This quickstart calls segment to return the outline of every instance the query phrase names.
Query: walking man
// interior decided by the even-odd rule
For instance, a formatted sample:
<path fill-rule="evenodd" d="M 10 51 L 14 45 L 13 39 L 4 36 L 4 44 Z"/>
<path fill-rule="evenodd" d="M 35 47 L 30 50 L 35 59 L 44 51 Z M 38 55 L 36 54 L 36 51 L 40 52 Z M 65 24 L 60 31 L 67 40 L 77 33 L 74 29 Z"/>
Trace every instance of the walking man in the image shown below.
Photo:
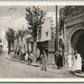
<path fill-rule="evenodd" d="M 45 50 L 43 50 L 42 61 L 42 70 L 47 71 L 46 66 L 47 68 L 47 54 Z"/>

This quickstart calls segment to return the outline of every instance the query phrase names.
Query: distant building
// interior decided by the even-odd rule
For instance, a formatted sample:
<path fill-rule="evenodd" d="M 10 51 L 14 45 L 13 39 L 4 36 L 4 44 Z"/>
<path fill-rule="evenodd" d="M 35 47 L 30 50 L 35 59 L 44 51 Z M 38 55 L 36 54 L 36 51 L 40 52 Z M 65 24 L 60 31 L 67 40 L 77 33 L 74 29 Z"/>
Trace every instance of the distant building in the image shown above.
<path fill-rule="evenodd" d="M 8 48 L 8 44 L 5 36 L 6 34 L 6 32 L 4 31 L 2 31 L 1 38 L 2 42 L 1 42 L 3 46 L 3 51 L 6 51 L 7 53 Z"/>

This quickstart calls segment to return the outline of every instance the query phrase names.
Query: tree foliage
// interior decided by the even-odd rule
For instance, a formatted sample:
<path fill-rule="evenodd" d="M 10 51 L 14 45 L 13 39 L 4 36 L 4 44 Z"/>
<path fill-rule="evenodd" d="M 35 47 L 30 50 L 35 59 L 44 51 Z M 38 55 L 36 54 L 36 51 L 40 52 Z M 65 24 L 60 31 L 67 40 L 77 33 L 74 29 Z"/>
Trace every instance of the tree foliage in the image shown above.
<path fill-rule="evenodd" d="M 26 13 L 27 11 L 26 16 L 26 20 L 28 21 L 28 25 L 30 25 L 30 27 L 28 27 L 28 29 L 33 38 L 34 41 L 33 46 L 33 54 L 34 58 L 33 58 L 35 62 L 36 60 L 36 49 L 37 45 L 36 47 L 37 34 L 37 29 L 40 28 L 41 28 L 41 27 L 44 22 L 45 18 L 45 13 L 46 15 L 45 11 L 44 11 L 41 9 L 37 7 L 33 6 L 32 8 L 26 8 Z"/>
<path fill-rule="evenodd" d="M 21 37 L 22 40 L 25 34 L 25 31 L 23 30 L 18 30 L 18 37 Z"/>
<path fill-rule="evenodd" d="M 7 32 L 6 30 L 6 37 L 7 41 L 11 41 L 9 42 L 14 43 L 15 35 L 15 31 L 11 28 L 9 28 Z"/>
<path fill-rule="evenodd" d="M 38 29 L 40 25 L 41 26 L 44 22 L 45 18 L 44 17 L 46 13 L 44 13 L 46 12 L 37 7 L 33 6 L 33 8 L 32 9 L 28 8 L 26 8 L 26 12 L 27 12 L 26 14 L 26 18 L 28 22 L 29 26 L 30 24 L 29 30 L 34 39 L 35 40 L 36 40 L 37 34 L 37 27 Z"/>
<path fill-rule="evenodd" d="M 15 35 L 15 31 L 11 28 L 9 28 L 7 32 L 6 30 L 6 38 L 8 42 L 8 46 L 9 50 L 10 53 L 10 49 L 13 44 L 13 48 L 14 46 Z"/>

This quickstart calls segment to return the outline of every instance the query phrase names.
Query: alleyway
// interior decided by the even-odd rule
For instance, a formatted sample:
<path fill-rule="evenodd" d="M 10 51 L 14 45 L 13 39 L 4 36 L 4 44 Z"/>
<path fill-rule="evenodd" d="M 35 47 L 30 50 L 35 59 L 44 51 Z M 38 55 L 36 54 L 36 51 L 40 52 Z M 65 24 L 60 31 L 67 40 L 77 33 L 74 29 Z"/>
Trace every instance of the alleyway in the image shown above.
<path fill-rule="evenodd" d="M 69 73 L 68 70 L 62 69 L 63 70 L 58 70 L 54 68 L 48 68 L 46 72 L 45 71 L 41 71 L 41 67 L 37 67 L 31 66 L 18 62 L 8 59 L 5 57 L 7 55 L 0 55 L 0 78 L 63 78 L 61 77 L 66 78 L 77 78 L 77 76 L 73 76 L 75 75 Z"/>

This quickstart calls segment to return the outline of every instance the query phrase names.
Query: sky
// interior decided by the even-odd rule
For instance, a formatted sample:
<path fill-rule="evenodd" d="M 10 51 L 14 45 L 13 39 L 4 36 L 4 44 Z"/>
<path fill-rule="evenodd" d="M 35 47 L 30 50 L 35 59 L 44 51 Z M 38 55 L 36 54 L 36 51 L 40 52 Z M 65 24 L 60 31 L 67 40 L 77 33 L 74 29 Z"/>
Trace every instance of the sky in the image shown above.
<path fill-rule="evenodd" d="M 12 28 L 17 31 L 18 29 L 22 29 L 25 28 L 23 29 L 27 28 L 28 24 L 27 25 L 27 20 L 25 19 L 26 13 L 26 12 L 25 8 L 29 7 L 32 8 L 29 6 L 0 6 L 0 32 L 2 32 L 6 31 L 9 27 Z M 56 17 L 55 19 L 56 15 L 56 10 L 54 6 L 39 6 L 39 8 L 44 9 L 42 10 L 46 11 L 46 17 L 52 17 L 54 25 L 55 25 L 56 21 Z"/>

